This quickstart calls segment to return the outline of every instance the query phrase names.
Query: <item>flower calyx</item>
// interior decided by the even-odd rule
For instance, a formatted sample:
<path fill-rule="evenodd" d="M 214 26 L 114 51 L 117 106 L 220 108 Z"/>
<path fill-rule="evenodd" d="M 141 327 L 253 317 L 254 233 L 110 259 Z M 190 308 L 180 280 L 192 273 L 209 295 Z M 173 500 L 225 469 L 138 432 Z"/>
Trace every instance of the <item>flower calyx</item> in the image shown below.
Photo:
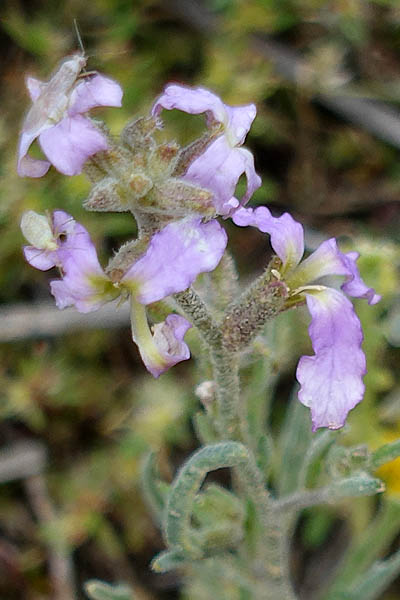
<path fill-rule="evenodd" d="M 175 175 L 182 151 L 179 145 L 175 142 L 157 144 L 153 136 L 159 126 L 157 117 L 137 119 L 126 126 L 121 135 L 121 144 L 110 144 L 109 151 L 96 155 L 89 163 L 87 173 L 94 183 L 92 190 L 84 205 L 88 211 L 118 212 L 131 211 L 136 217 L 141 213 L 151 213 L 179 218 L 189 215 L 198 215 L 207 218 L 213 218 L 216 212 L 212 199 L 212 192 L 196 184 L 184 180 Z"/>

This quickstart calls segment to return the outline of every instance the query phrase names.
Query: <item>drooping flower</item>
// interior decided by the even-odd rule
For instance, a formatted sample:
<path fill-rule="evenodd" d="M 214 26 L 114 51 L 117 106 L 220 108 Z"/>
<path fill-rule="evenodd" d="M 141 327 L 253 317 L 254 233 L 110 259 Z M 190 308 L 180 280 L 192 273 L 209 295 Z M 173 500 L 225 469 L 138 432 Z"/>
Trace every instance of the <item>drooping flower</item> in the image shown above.
<path fill-rule="evenodd" d="M 185 175 L 187 180 L 209 189 L 214 193 L 214 202 L 217 212 L 222 215 L 230 214 L 239 204 L 234 196 L 236 186 L 241 175 L 245 173 L 247 180 L 247 188 L 240 204 L 245 205 L 255 190 L 261 185 L 261 179 L 255 171 L 253 156 L 250 151 L 241 147 L 256 115 L 256 108 L 254 104 L 232 107 L 224 104 L 219 97 L 208 90 L 203 88 L 191 88 L 183 85 L 171 84 L 166 86 L 163 92 L 153 105 L 152 116 L 158 116 L 163 108 L 168 110 L 178 109 L 191 114 L 205 113 L 208 125 L 219 123 L 222 127 L 222 133 L 202 154 L 191 163 Z"/>
<path fill-rule="evenodd" d="M 36 217 L 36 230 L 42 225 L 44 232 L 28 238 L 31 243 L 39 241 L 39 245 L 24 254 L 31 265 L 45 270 L 57 265 L 60 269 L 62 277 L 50 282 L 51 291 L 56 300 L 56 304 L 60 309 L 73 305 L 82 313 L 90 312 L 121 295 L 130 296 L 132 336 L 138 347 L 147 369 L 156 377 L 178 362 L 190 358 L 189 350 L 183 338 L 191 323 L 179 315 L 170 315 L 164 322 L 155 325 L 153 334 L 149 329 L 145 306 L 169 295 L 187 289 L 200 273 L 213 270 L 223 255 L 227 241 L 226 233 L 216 220 L 203 224 L 199 218 L 170 223 L 152 237 L 146 251 L 121 277 L 118 282 L 113 282 L 103 270 L 98 260 L 96 250 L 86 229 L 66 213 L 56 210 L 51 221 L 39 221 Z M 38 262 L 38 253 L 47 253 L 46 262 Z M 68 223 L 68 228 L 60 226 L 62 222 Z"/>
<path fill-rule="evenodd" d="M 182 315 L 172 314 L 168 315 L 163 323 L 158 323 L 153 326 L 153 333 L 149 330 L 144 306 L 133 301 L 131 304 L 132 309 L 131 312 L 132 334 L 133 340 L 137 343 L 141 357 L 148 371 L 156 378 L 173 366 L 179 362 L 190 358 L 190 352 L 189 348 L 183 340 L 187 330 L 193 326 Z"/>
<path fill-rule="evenodd" d="M 44 175 L 52 163 L 62 174 L 75 175 L 81 172 L 83 165 L 88 158 L 99 151 L 106 150 L 108 145 L 105 137 L 84 114 L 94 107 L 107 106 L 121 107 L 122 91 L 119 85 L 110 79 L 98 74 L 86 74 L 80 79 L 80 74 L 87 61 L 83 55 L 77 54 L 64 61 L 49 82 L 42 82 L 31 77 L 27 78 L 26 84 L 33 104 L 26 116 L 21 133 L 18 152 L 18 172 L 20 176 L 39 177 Z M 28 150 L 37 137 L 47 160 L 38 160 L 28 156 Z"/>
<path fill-rule="evenodd" d="M 338 290 L 322 285 L 313 285 L 317 280 L 328 275 L 343 275 L 346 279 L 340 288 L 352 297 L 366 298 L 369 304 L 376 304 L 381 298 L 361 280 L 356 263 L 358 252 L 344 253 L 340 251 L 334 238 L 325 241 L 307 258 L 301 262 L 304 250 L 304 228 L 287 213 L 275 218 L 265 206 L 254 209 L 240 209 L 231 217 L 238 226 L 252 225 L 271 235 L 271 246 L 283 263 L 279 274 L 288 286 L 289 298 L 293 301 L 305 299 L 311 318 L 309 332 L 314 352 L 314 356 L 304 356 L 300 359 L 297 370 L 297 378 L 300 384 L 299 399 L 303 404 L 311 409 L 313 431 L 321 427 L 336 429 L 344 425 L 348 412 L 361 401 L 364 393 L 363 376 L 366 372 L 366 361 L 361 347 L 363 336 L 360 322 L 350 301 Z"/>

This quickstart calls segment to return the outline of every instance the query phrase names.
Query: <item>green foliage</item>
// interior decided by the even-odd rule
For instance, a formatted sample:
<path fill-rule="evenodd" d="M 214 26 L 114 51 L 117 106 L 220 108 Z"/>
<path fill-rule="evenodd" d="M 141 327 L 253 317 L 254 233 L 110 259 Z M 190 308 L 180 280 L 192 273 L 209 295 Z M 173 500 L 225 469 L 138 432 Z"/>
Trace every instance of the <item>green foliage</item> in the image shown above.
<path fill-rule="evenodd" d="M 226 503 L 231 504 L 230 496 L 222 495 L 214 488 L 208 490 L 200 502 L 208 504 L 213 500 L 214 508 L 207 511 L 207 521 L 204 523 L 204 512 L 199 511 L 198 502 L 196 516 L 202 526 L 199 531 L 194 531 L 191 527 L 190 523 L 197 494 L 204 479 L 209 471 L 226 467 L 235 467 L 246 464 L 248 460 L 248 452 L 242 444 L 234 442 L 223 442 L 203 447 L 195 453 L 183 466 L 175 478 L 168 496 L 165 519 L 165 528 L 164 532 L 167 545 L 172 549 L 191 559 L 196 559 L 201 557 L 209 546 L 230 544 L 231 532 L 237 528 L 236 519 L 232 519 L 232 509 L 226 510 Z M 221 521 L 217 532 L 215 525 L 217 521 Z M 223 508 L 220 515 L 218 508 Z"/>

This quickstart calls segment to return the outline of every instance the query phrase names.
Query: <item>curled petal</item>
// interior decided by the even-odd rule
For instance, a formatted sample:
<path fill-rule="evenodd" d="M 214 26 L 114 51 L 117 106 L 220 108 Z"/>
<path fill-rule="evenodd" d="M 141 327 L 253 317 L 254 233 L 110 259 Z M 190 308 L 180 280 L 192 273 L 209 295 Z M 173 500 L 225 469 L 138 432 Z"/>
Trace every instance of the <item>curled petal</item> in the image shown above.
<path fill-rule="evenodd" d="M 177 109 L 190 114 L 194 114 L 207 113 L 208 122 L 216 121 L 224 125 L 227 139 L 231 147 L 242 145 L 256 115 L 256 106 L 252 104 L 232 107 L 224 104 L 217 95 L 204 88 L 191 88 L 186 86 L 175 84 L 169 84 L 161 95 L 156 101 L 152 109 L 152 115 L 157 117 L 163 108 L 168 110 Z"/>
<path fill-rule="evenodd" d="M 342 275 L 346 277 L 345 283 L 341 286 L 342 290 L 351 296 L 367 299 L 369 304 L 376 304 L 381 298 L 373 288 L 366 286 L 361 277 L 356 264 L 359 255 L 355 252 L 343 253 L 339 250 L 335 238 L 332 238 L 322 243 L 299 267 L 296 272 L 296 280 L 302 280 L 308 283 L 327 275 Z"/>
<path fill-rule="evenodd" d="M 232 214 L 232 219 L 237 226 L 253 226 L 265 233 L 269 233 L 271 238 L 271 245 L 274 251 L 282 261 L 283 265 L 283 273 L 293 269 L 299 264 L 304 252 L 304 231 L 302 225 L 293 219 L 289 213 L 285 213 L 279 217 L 273 217 L 267 207 L 262 206 L 255 209 L 251 208 L 240 208 Z"/>
<path fill-rule="evenodd" d="M 68 112 L 69 116 L 85 113 L 91 109 L 97 107 L 106 106 L 121 107 L 123 92 L 118 83 L 109 78 L 96 74 L 95 76 L 84 79 L 74 90 L 71 96 L 70 105 Z"/>
<path fill-rule="evenodd" d="M 23 249 L 24 256 L 27 262 L 33 267 L 39 270 L 46 271 L 57 265 L 57 252 L 53 251 L 48 251 L 32 246 L 24 246 Z"/>
<path fill-rule="evenodd" d="M 227 124 L 228 135 L 230 139 L 230 143 L 235 146 L 239 146 L 243 144 L 246 136 L 256 116 L 257 110 L 255 104 L 248 104 L 250 105 L 236 106 L 232 106 L 224 105 L 228 116 L 228 126 Z"/>
<path fill-rule="evenodd" d="M 140 303 L 147 304 L 157 301 L 167 296 L 187 289 L 200 273 L 211 271 L 217 266 L 224 252 L 227 242 L 227 237 L 225 231 L 216 220 L 205 223 L 201 223 L 200 219 L 191 219 L 170 223 L 152 237 L 146 253 L 130 267 L 121 280 L 121 284 L 126 286 Z"/>
<path fill-rule="evenodd" d="M 299 399 L 303 404 L 311 409 L 313 431 L 321 427 L 336 429 L 344 425 L 348 412 L 362 400 L 364 389 L 362 378 L 366 371 L 366 362 L 361 347 L 363 337 L 360 323 L 351 303 L 345 296 L 336 290 L 328 288 L 322 291 L 306 294 L 307 305 L 312 318 L 309 331 L 315 356 L 302 356 L 299 362 L 296 375 L 300 384 Z"/>
<path fill-rule="evenodd" d="M 152 108 L 152 116 L 158 117 L 162 109 L 172 110 L 177 109 L 190 114 L 200 114 L 205 112 L 209 113 L 217 122 L 224 122 L 226 118 L 225 106 L 219 97 L 207 89 L 199 87 L 195 88 L 177 84 L 168 84 L 165 88 L 162 94 L 156 100 Z"/>
<path fill-rule="evenodd" d="M 243 204 L 247 202 L 253 193 L 261 184 L 261 179 L 255 171 L 253 156 L 249 151 L 243 148 L 231 148 L 225 136 L 220 136 L 190 165 L 185 175 L 185 179 L 208 189 L 214 193 L 214 204 L 219 214 L 225 214 L 225 206 L 234 196 L 236 186 L 242 174 L 245 173 L 247 178 L 247 190 L 241 202 Z"/>
<path fill-rule="evenodd" d="M 27 132 L 23 132 L 20 137 L 18 152 L 17 173 L 22 177 L 30 177 L 37 178 L 43 176 L 48 170 L 50 166 L 50 162 L 32 158 L 27 154 L 30 147 L 37 135 L 36 131 L 32 133 Z"/>
<path fill-rule="evenodd" d="M 148 371 L 156 378 L 173 366 L 179 362 L 190 358 L 190 352 L 189 348 L 183 339 L 188 329 L 192 327 L 191 323 L 181 316 L 176 314 L 170 314 L 164 322 L 154 325 L 153 330 L 153 340 L 158 350 L 162 360 L 157 363 L 152 362 L 145 353 L 141 354 L 144 363 Z"/>
<path fill-rule="evenodd" d="M 55 280 L 50 283 L 52 293 L 55 297 L 57 307 L 61 309 L 72 305 L 76 307 L 79 312 L 85 313 L 93 311 L 118 296 L 119 292 L 105 274 L 99 263 L 95 247 L 87 231 L 81 224 L 74 222 L 73 230 L 62 243 L 57 253 L 59 263 L 62 269 L 63 277 L 59 280 Z"/>
<path fill-rule="evenodd" d="M 342 260 L 347 269 L 347 278 L 346 283 L 342 284 L 341 289 L 351 296 L 354 297 L 367 299 L 369 305 L 373 305 L 377 303 L 381 300 L 381 296 L 376 293 L 374 289 L 367 286 L 361 278 L 356 262 L 359 256 L 358 252 L 350 252 L 345 254 L 341 253 Z"/>
<path fill-rule="evenodd" d="M 62 173 L 66 175 L 74 175 L 79 174 L 82 170 L 83 165 L 90 156 L 100 151 L 106 150 L 108 146 L 106 138 L 102 135 L 90 121 L 80 115 L 74 115 L 76 116 L 63 118 L 58 124 L 53 127 L 47 129 L 39 135 L 39 140 L 40 144 L 45 154 L 51 163 Z"/>

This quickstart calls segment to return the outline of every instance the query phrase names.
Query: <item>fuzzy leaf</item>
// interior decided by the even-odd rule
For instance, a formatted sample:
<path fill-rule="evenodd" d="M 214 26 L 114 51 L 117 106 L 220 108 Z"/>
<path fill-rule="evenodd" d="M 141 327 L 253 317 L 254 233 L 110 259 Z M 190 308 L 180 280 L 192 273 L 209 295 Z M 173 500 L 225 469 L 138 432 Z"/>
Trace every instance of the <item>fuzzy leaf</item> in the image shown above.
<path fill-rule="evenodd" d="M 165 538 L 169 547 L 193 559 L 199 558 L 203 555 L 203 551 L 195 541 L 191 527 L 191 517 L 196 496 L 204 479 L 209 471 L 225 467 L 231 467 L 245 464 L 248 460 L 248 452 L 242 444 L 235 442 L 222 442 L 202 448 L 194 454 L 181 468 L 171 488 L 168 499 L 165 529 Z"/>

